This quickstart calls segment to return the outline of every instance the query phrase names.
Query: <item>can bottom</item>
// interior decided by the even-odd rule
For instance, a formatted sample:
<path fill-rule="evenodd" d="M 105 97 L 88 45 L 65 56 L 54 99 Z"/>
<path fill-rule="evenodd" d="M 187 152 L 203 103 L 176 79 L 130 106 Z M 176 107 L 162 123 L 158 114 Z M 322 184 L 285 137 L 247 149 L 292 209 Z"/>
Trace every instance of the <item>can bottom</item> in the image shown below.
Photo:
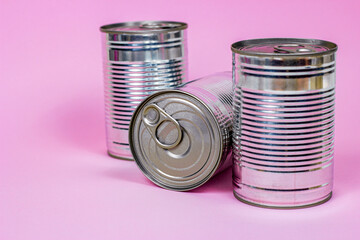
<path fill-rule="evenodd" d="M 319 201 L 312 203 L 303 205 L 285 206 L 270 205 L 266 205 L 247 200 L 237 194 L 235 190 L 234 189 L 233 193 L 236 199 L 240 201 L 249 205 L 250 205 L 263 208 L 278 209 L 298 209 L 311 207 L 320 205 L 330 200 L 332 196 L 332 192 L 331 192 Z"/>
<path fill-rule="evenodd" d="M 108 155 L 113 158 L 121 160 L 134 161 L 134 159 L 132 158 L 128 158 L 120 156 L 114 154 L 109 151 L 107 151 Z"/>

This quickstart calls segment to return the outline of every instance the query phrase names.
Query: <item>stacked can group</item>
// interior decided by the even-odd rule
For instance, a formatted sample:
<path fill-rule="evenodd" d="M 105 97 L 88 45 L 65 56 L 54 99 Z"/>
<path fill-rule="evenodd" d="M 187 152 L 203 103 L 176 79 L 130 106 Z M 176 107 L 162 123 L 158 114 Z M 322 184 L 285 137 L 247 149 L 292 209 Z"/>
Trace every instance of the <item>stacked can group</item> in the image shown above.
<path fill-rule="evenodd" d="M 107 25 L 101 27 L 103 48 L 104 82 L 106 126 L 108 152 L 110 156 L 129 160 L 133 159 L 129 146 L 128 137 L 129 124 L 133 113 L 140 102 L 148 96 L 158 91 L 174 88 L 180 84 L 187 78 L 187 41 L 186 32 L 187 24 L 178 22 L 147 21 L 149 22 L 130 22 Z"/>
<path fill-rule="evenodd" d="M 330 42 L 318 40 L 298 39 L 259 39 L 237 42 L 232 45 L 233 57 L 234 103 L 234 127 L 233 143 L 234 159 L 233 172 L 234 194 L 238 199 L 247 203 L 267 207 L 289 208 L 311 206 L 327 201 L 331 197 L 333 182 L 334 143 L 335 79 L 335 53 L 338 47 Z"/>
<path fill-rule="evenodd" d="M 179 191 L 187 191 L 198 187 L 205 183 L 214 175 L 231 166 L 232 162 L 231 136 L 232 132 L 232 80 L 231 71 L 212 75 L 189 82 L 175 90 L 164 91 L 153 94 L 142 102 L 135 112 L 130 125 L 129 141 L 134 158 L 141 171 L 154 183 L 164 188 Z"/>

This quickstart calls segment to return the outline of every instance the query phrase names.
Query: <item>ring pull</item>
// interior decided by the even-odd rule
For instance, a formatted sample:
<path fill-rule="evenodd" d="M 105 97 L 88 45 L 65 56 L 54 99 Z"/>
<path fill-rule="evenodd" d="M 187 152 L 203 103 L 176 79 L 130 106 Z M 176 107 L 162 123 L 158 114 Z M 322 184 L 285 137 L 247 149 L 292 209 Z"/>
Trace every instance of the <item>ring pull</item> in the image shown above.
<path fill-rule="evenodd" d="M 180 142 L 182 138 L 182 131 L 180 126 L 178 122 L 161 108 L 155 104 L 150 104 L 143 109 L 142 115 L 142 119 L 151 136 L 155 141 L 157 145 L 164 149 L 170 149 L 176 147 Z M 158 131 L 159 127 L 164 124 L 170 129 L 170 130 L 175 128 L 177 131 L 177 135 L 175 140 L 170 143 L 166 143 L 159 140 Z M 166 130 L 163 131 L 167 132 Z"/>
<path fill-rule="evenodd" d="M 163 27 L 163 24 L 161 23 L 146 23 L 139 25 L 140 28 L 151 29 L 159 29 Z"/>
<path fill-rule="evenodd" d="M 280 45 L 275 45 L 274 48 L 276 51 L 288 53 L 303 53 L 312 52 L 316 52 L 316 51 L 313 47 L 309 46 L 305 46 L 300 44 L 282 44 Z M 289 49 L 289 47 L 292 48 L 294 49 Z"/>
<path fill-rule="evenodd" d="M 141 28 L 146 29 L 158 29 L 156 30 L 163 29 L 169 29 L 177 27 L 177 25 L 175 24 L 161 23 L 152 22 L 148 23 L 144 23 L 138 26 Z"/>

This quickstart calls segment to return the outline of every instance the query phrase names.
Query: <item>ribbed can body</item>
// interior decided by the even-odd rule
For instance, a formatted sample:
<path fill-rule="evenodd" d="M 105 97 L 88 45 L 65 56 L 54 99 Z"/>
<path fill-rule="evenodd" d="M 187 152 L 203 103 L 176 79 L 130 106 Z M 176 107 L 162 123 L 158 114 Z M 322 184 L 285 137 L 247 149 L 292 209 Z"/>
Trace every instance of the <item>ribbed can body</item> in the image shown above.
<path fill-rule="evenodd" d="M 187 92 L 201 100 L 211 110 L 217 121 L 221 136 L 222 141 L 220 142 L 222 150 L 220 163 L 215 174 L 219 173 L 232 165 L 232 127 L 233 119 L 232 96 L 231 72 L 224 72 L 222 73 L 214 74 L 208 77 L 203 78 L 187 84 L 181 88 L 181 91 Z"/>
<path fill-rule="evenodd" d="M 187 47 L 186 24 L 174 22 L 131 22 L 119 24 L 108 25 L 101 28 L 102 32 L 103 58 L 105 103 L 105 110 L 107 141 L 108 152 L 111 156 L 119 158 L 132 160 L 132 155 L 129 147 L 128 136 L 129 124 L 133 113 L 140 102 L 148 96 L 158 91 L 171 89 L 182 83 L 187 77 Z"/>
<path fill-rule="evenodd" d="M 279 56 L 259 55 L 249 55 L 233 51 L 234 123 L 233 146 L 234 155 L 233 174 L 234 194 L 238 199 L 247 203 L 265 207 L 284 208 L 293 208 L 311 206 L 327 201 L 331 196 L 333 184 L 334 146 L 335 81 L 335 51 L 326 51 L 310 55 L 300 55 L 284 54 Z M 283 44 L 293 50 L 295 45 Z M 298 44 L 303 40 L 293 40 Z M 307 45 L 300 45 L 302 50 Z"/>

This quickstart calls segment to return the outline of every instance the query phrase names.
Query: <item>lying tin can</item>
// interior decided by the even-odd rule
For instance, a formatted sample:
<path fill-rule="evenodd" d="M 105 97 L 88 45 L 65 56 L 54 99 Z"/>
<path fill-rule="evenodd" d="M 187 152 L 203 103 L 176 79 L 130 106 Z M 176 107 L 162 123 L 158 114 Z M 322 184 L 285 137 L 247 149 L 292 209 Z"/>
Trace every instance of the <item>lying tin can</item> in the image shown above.
<path fill-rule="evenodd" d="M 178 89 L 155 93 L 143 101 L 136 110 L 131 121 L 129 133 L 129 140 L 132 153 L 137 164 L 146 177 L 159 186 L 168 189 L 180 191 L 187 191 L 198 187 L 208 181 L 212 176 L 228 167 L 232 164 L 231 136 L 232 132 L 232 81 L 231 72 L 213 75 L 187 83 Z"/>
<path fill-rule="evenodd" d="M 232 45 L 233 59 L 234 99 L 234 123 L 233 146 L 234 156 L 233 175 L 234 193 L 235 197 L 244 202 L 262 207 L 283 208 L 295 208 L 312 206 L 323 203 L 331 198 L 333 183 L 334 138 L 335 70 L 335 53 L 338 45 L 327 41 L 307 39 L 258 39 L 237 42 Z"/>
<path fill-rule="evenodd" d="M 132 157 L 128 141 L 128 134 L 129 124 L 133 113 L 140 102 L 148 96 L 155 92 L 173 88 L 181 84 L 183 80 L 187 78 L 187 41 L 186 32 L 187 24 L 179 22 L 148 21 L 144 22 L 129 22 L 106 25 L 99 28 L 102 32 L 104 73 L 105 107 L 107 140 L 108 153 L 111 156 L 122 159 L 132 160 Z"/>

